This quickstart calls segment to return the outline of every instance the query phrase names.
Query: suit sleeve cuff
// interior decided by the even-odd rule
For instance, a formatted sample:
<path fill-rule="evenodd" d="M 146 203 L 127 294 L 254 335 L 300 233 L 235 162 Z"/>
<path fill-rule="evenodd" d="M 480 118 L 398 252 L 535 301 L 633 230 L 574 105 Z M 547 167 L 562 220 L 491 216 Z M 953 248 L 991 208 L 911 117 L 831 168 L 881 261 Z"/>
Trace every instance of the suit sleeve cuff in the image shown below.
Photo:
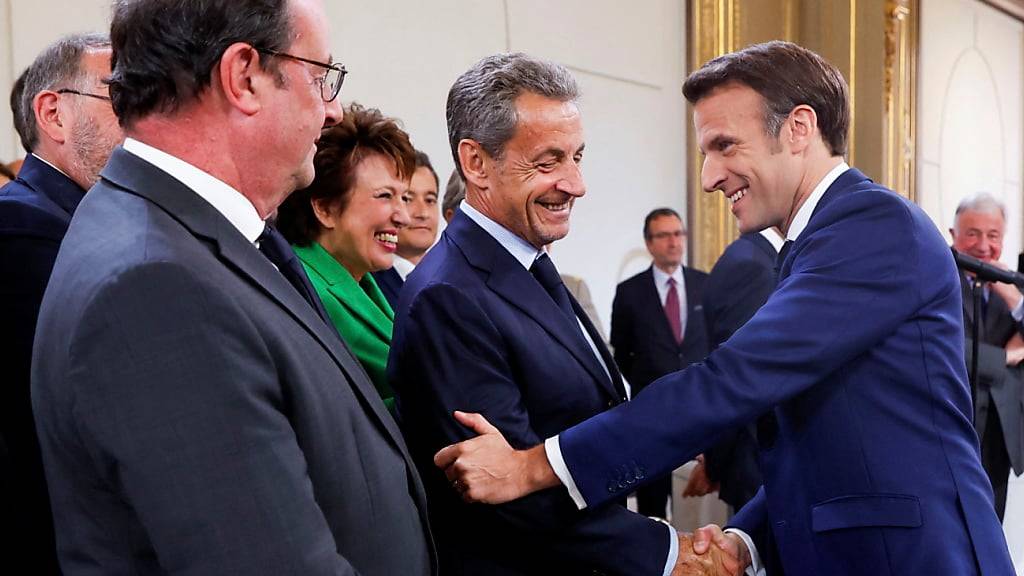
<path fill-rule="evenodd" d="M 580 510 L 586 509 L 587 504 L 577 487 L 564 461 L 560 448 L 558 436 L 553 436 L 545 441 L 545 451 L 549 464 L 557 477 L 566 488 L 573 501 Z"/>
<path fill-rule="evenodd" d="M 663 573 L 663 576 L 670 576 L 677 562 L 679 553 L 679 537 L 677 532 L 674 527 L 662 520 L 668 529 L 669 532 L 670 544 L 665 566 Z M 655 518 L 657 520 L 661 519 Z"/>
<path fill-rule="evenodd" d="M 1011 315 L 1014 320 L 1020 323 L 1024 320 L 1024 298 L 1022 298 L 1017 305 L 1011 311 Z"/>
<path fill-rule="evenodd" d="M 746 546 L 749 552 L 751 560 L 751 564 L 745 571 L 745 576 L 765 576 L 766 572 L 755 545 L 749 535 L 742 530 L 735 528 L 727 528 L 723 532 L 736 534 L 743 542 Z"/>

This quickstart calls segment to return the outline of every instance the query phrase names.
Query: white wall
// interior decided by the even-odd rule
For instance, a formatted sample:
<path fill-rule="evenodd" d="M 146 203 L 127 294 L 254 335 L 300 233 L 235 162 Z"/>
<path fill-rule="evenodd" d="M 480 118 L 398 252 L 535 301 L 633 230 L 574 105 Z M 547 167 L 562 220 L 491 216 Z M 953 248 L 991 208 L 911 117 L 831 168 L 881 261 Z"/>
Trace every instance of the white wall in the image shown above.
<path fill-rule="evenodd" d="M 588 144 L 583 167 L 589 194 L 576 204 L 572 233 L 552 253 L 559 270 L 586 278 L 607 330 L 615 284 L 648 264 L 640 230 L 644 214 L 654 207 L 666 205 L 685 213 L 685 103 L 679 91 L 684 74 L 684 3 L 678 0 L 639 0 L 627 3 L 611 0 L 438 0 L 426 3 L 413 0 L 334 0 L 326 2 L 333 37 L 332 52 L 350 71 L 341 95 L 345 102 L 355 100 L 402 119 L 416 146 L 430 154 L 443 184 L 453 167 L 447 141 L 444 112 L 447 90 L 456 77 L 484 55 L 507 50 L 523 51 L 566 64 L 576 75 L 583 89 L 583 121 Z M 6 99 L 12 80 L 44 46 L 67 31 L 105 30 L 109 21 L 109 0 L 0 0 L 0 94 Z M 0 107 L 0 158 L 9 159 L 22 154 L 10 125 L 6 103 Z"/>
<path fill-rule="evenodd" d="M 921 32 L 918 152 L 918 201 L 945 234 L 951 225 L 956 205 L 964 197 L 979 191 L 989 192 L 1006 202 L 1008 218 L 1002 261 L 1015 269 L 1022 244 L 1022 177 L 1024 173 L 1024 154 L 1022 150 L 1024 95 L 1024 24 L 973 0 L 921 0 Z M 1019 572 L 1024 574 L 1024 478 L 1011 478 L 1005 526 L 1010 549 Z"/>

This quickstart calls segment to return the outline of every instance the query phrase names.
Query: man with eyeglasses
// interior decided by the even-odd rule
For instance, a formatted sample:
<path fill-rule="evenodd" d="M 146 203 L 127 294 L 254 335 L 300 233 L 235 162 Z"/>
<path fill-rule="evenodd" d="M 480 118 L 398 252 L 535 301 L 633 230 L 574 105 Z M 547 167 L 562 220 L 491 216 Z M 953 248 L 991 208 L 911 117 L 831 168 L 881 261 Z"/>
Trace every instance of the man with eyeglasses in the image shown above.
<path fill-rule="evenodd" d="M 215 0 L 169 3 L 163 0 L 115 0 L 111 30 L 113 57 L 110 91 L 114 110 L 128 137 L 78 211 L 63 244 L 41 310 L 33 362 L 32 397 L 50 492 L 61 565 L 67 573 L 306 575 L 426 575 L 437 574 L 423 489 L 398 429 L 355 357 L 329 324 L 301 266 L 280 234 L 265 222 L 289 194 L 313 181 L 313 159 L 321 129 L 342 119 L 338 95 L 344 68 L 331 62 L 329 33 L 321 0 Z"/>
<path fill-rule="evenodd" d="M 102 80 L 110 73 L 110 42 L 104 34 L 79 34 L 62 38 L 44 49 L 18 79 L 10 97 L 16 130 L 28 155 L 16 178 L 0 189 L 0 314 L 3 319 L 0 344 L 0 366 L 4 366 L 4 386 L 0 387 L 0 429 L 9 459 L 10 487 L 3 497 L 3 513 L 12 551 L 33 574 L 58 574 L 49 501 L 31 412 L 29 375 L 35 326 L 41 300 L 62 241 L 72 216 L 88 189 L 95 183 L 113 148 L 123 139 Z"/>
<path fill-rule="evenodd" d="M 647 385 L 664 375 L 684 368 L 703 359 L 708 351 L 707 336 L 702 307 L 703 289 L 708 274 L 682 265 L 686 244 L 686 230 L 678 213 L 670 208 L 658 208 L 648 213 L 644 221 L 643 233 L 646 247 L 652 258 L 651 267 L 618 284 L 613 302 L 611 333 L 610 338 L 616 362 L 632 389 L 634 395 L 641 394 Z M 667 505 L 671 503 L 671 477 L 670 473 L 636 490 L 638 512 L 645 515 L 665 518 Z"/>

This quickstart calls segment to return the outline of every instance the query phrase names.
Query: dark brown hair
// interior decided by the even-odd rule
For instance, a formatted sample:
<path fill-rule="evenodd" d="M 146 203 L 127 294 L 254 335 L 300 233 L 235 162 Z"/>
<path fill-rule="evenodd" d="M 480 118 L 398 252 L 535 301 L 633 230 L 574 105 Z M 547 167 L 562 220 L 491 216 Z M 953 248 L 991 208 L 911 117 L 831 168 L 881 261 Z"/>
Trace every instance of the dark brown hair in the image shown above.
<path fill-rule="evenodd" d="M 845 155 L 847 150 L 847 137 L 850 120 L 847 85 L 838 69 L 815 53 L 792 43 L 779 41 L 773 41 L 755 45 L 710 60 L 686 79 L 683 88 L 684 97 L 694 105 L 718 88 L 731 83 L 745 85 L 761 95 L 765 103 L 765 129 L 770 136 L 778 137 L 781 127 L 791 111 L 798 105 L 807 105 L 816 112 L 819 131 L 833 156 Z"/>
<path fill-rule="evenodd" d="M 355 183 L 356 169 L 362 160 L 373 154 L 380 154 L 394 162 L 399 178 L 407 181 L 416 169 L 416 153 L 407 134 L 400 128 L 396 120 L 386 117 L 378 110 L 354 103 L 346 108 L 341 122 L 323 130 L 317 145 L 317 151 L 314 158 L 315 178 L 309 186 L 290 195 L 278 209 L 277 227 L 289 242 L 302 246 L 310 245 L 320 233 L 322 227 L 313 210 L 313 201 L 326 202 L 333 210 L 344 211 L 350 198 L 350 192 Z"/>

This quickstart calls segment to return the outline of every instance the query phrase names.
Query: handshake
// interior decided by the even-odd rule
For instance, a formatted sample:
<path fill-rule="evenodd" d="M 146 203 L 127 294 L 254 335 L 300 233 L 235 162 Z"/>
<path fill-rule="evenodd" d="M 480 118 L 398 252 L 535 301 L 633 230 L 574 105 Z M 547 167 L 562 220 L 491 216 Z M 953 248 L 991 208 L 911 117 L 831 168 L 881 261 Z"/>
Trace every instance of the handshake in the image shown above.
<path fill-rule="evenodd" d="M 679 533 L 679 552 L 677 562 L 670 576 L 740 576 L 750 564 L 750 556 L 746 546 L 740 538 L 734 534 L 726 534 L 717 526 L 712 524 L 699 529 L 693 534 Z"/>

